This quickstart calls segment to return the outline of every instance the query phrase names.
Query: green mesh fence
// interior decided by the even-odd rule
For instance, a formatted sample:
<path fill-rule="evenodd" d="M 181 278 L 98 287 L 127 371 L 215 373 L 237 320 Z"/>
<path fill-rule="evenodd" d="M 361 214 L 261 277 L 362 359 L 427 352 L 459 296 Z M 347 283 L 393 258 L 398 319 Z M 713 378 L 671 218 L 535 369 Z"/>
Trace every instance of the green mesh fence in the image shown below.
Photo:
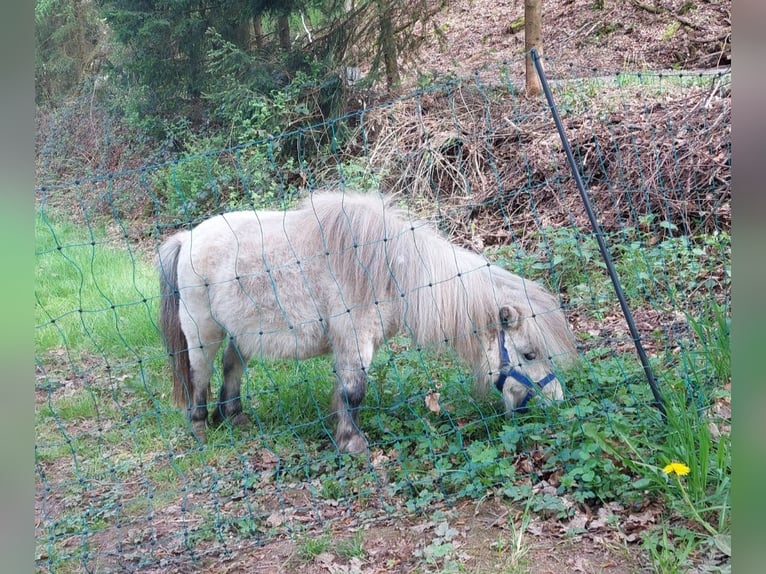
<path fill-rule="evenodd" d="M 534 511 L 567 516 L 567 501 L 622 500 L 642 495 L 636 472 L 605 453 L 628 433 L 664 440 L 668 431 L 656 410 L 544 101 L 528 101 L 500 71 L 432 86 L 327 122 L 234 147 L 118 173 L 104 173 L 39 188 L 36 222 L 36 568 L 49 572 L 187 571 L 247 555 L 276 540 L 315 538 L 322 533 L 493 494 L 512 500 L 534 500 Z M 370 367 L 368 391 L 359 415 L 370 444 L 370 454 L 353 457 L 334 450 L 330 403 L 334 376 L 329 356 L 300 361 L 253 360 L 241 388 L 251 427 L 210 429 L 205 444 L 194 439 L 184 413 L 172 403 L 170 370 L 158 327 L 159 287 L 154 261 L 161 240 L 214 214 L 237 209 L 290 209 L 309 191 L 329 185 L 364 191 L 380 189 L 416 215 L 432 220 L 454 244 L 469 247 L 509 270 L 540 282 L 559 296 L 577 341 L 580 364 L 564 375 L 565 400 L 548 406 L 532 400 L 528 411 L 508 418 L 493 388 L 486 396 L 474 391 L 469 372 L 453 353 L 415 347 L 406 337 L 388 339 Z M 557 83 L 553 91 L 662 394 L 682 410 L 705 414 L 728 379 L 728 331 L 730 280 L 730 75 L 621 74 Z M 222 377 L 220 358 L 212 378 L 215 394 Z"/>

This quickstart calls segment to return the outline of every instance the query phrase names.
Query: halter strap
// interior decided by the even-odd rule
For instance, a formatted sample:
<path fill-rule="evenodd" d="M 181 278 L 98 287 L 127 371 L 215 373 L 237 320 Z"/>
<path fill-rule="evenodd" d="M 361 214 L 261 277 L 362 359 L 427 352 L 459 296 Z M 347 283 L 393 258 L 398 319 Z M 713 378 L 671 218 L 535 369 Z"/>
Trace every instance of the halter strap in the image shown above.
<path fill-rule="evenodd" d="M 551 382 L 556 378 L 554 374 L 550 373 L 540 380 L 535 383 L 523 373 L 511 365 L 510 360 L 505 344 L 505 335 L 503 330 L 498 330 L 498 338 L 500 357 L 501 361 L 500 372 L 495 384 L 498 391 L 502 393 L 505 382 L 509 376 L 529 389 L 533 390 L 536 383 L 541 389 L 546 385 Z M 532 393 L 528 392 L 520 404 L 514 408 L 518 409 L 524 408 L 531 397 Z"/>

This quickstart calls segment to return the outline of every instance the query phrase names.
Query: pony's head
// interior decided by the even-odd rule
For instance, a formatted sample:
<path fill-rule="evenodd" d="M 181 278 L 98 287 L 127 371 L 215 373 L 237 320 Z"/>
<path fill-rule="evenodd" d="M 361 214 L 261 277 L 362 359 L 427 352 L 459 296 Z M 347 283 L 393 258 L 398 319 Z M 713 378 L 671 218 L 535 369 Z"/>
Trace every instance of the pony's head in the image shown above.
<path fill-rule="evenodd" d="M 542 328 L 545 324 L 529 313 L 525 314 L 522 308 L 515 305 L 505 305 L 500 308 L 496 332 L 490 329 L 487 344 L 489 369 L 488 373 L 489 381 L 501 394 L 507 414 L 523 408 L 532 397 L 539 396 L 547 400 L 563 400 L 563 388 L 554 371 L 552 356 L 556 353 L 555 342 Z"/>

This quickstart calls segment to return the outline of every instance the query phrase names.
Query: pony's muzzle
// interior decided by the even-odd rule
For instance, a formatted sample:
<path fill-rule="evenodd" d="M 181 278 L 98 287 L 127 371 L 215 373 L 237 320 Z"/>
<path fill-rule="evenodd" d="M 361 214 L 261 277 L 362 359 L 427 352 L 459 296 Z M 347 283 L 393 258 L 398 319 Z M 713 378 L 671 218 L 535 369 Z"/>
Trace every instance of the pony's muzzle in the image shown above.
<path fill-rule="evenodd" d="M 563 392 L 559 381 L 554 373 L 549 373 L 538 381 L 531 380 L 528 376 L 508 363 L 504 363 L 501 367 L 499 376 L 495 383 L 497 390 L 501 393 L 506 404 L 506 411 L 516 411 L 525 410 L 528 402 L 533 396 L 540 394 L 548 399 L 557 400 L 563 399 Z M 513 387 L 506 390 L 506 386 Z"/>

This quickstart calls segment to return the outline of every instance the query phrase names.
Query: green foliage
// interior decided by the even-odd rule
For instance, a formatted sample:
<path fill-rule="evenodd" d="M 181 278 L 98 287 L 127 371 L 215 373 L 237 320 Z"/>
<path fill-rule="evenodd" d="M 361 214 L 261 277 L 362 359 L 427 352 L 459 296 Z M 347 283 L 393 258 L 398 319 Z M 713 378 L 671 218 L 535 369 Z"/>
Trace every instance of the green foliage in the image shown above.
<path fill-rule="evenodd" d="M 602 450 L 640 478 L 633 485 L 665 497 L 673 509 L 688 516 L 711 533 L 726 532 L 729 528 L 731 444 L 729 436 L 723 434 L 714 438 L 710 432 L 711 419 L 694 408 L 688 408 L 683 391 L 665 395 L 666 427 L 654 425 L 643 428 L 613 416 L 608 432 L 589 422 L 583 426 L 586 436 Z M 690 468 L 688 476 L 675 480 L 662 471 L 671 462 L 678 462 Z M 710 526 L 711 519 L 716 526 Z"/>
<path fill-rule="evenodd" d="M 151 116 L 174 117 L 189 115 L 202 92 L 204 81 L 204 40 L 206 29 L 233 16 L 227 3 L 215 10 L 200 10 L 197 1 L 187 0 L 154 2 L 126 0 L 103 0 L 103 14 L 116 40 L 127 48 L 126 58 L 119 64 L 136 78 L 138 85 L 149 88 L 142 102 L 143 112 Z"/>
<path fill-rule="evenodd" d="M 532 241 L 529 247 L 514 246 L 502 247 L 491 255 L 498 264 L 531 279 L 543 281 L 555 290 L 565 290 L 572 304 L 597 302 L 609 294 L 608 286 L 606 282 L 605 266 L 596 240 L 592 235 L 582 234 L 573 228 L 560 227 L 542 229 L 538 239 Z"/>
<path fill-rule="evenodd" d="M 104 47 L 105 31 L 94 3 L 80 0 L 38 0 L 35 5 L 35 101 L 37 105 L 49 106 L 59 104 L 78 90 L 87 73 L 94 68 L 98 71 Z"/>
<path fill-rule="evenodd" d="M 693 238 L 683 235 L 666 237 L 659 240 L 653 230 L 642 233 L 631 230 L 626 238 L 625 233 L 605 234 L 605 242 L 627 298 L 640 306 L 649 299 L 656 307 L 673 306 L 684 308 L 691 295 L 701 291 L 726 291 L 731 285 L 731 239 L 728 233 L 717 232 Z M 524 276 L 547 283 L 552 289 L 565 295 L 571 305 L 595 305 L 596 310 L 616 298 L 596 238 L 591 234 L 580 233 L 576 228 L 560 227 L 542 229 L 537 240 L 532 240 L 527 248 L 515 245 L 502 247 L 489 254 L 498 264 Z M 659 227 L 675 232 L 675 225 L 664 222 Z"/>
<path fill-rule="evenodd" d="M 628 296 L 638 301 L 647 299 L 660 300 L 667 298 L 666 303 L 680 306 L 684 299 L 701 290 L 710 292 L 729 289 L 730 285 L 731 238 L 727 233 L 717 232 L 693 238 L 683 235 L 667 237 L 658 242 L 654 233 L 649 232 L 630 241 L 615 241 L 614 256 L 617 271 Z M 675 233 L 675 226 L 667 222 L 663 222 L 660 226 Z"/>
<path fill-rule="evenodd" d="M 210 105 L 210 118 L 222 126 L 230 139 L 230 145 L 263 139 L 276 134 L 288 132 L 299 127 L 307 128 L 320 123 L 326 116 L 336 116 L 340 114 L 338 92 L 341 87 L 339 80 L 319 61 L 285 56 L 266 61 L 263 55 L 250 53 L 221 37 L 216 30 L 208 30 L 207 39 L 211 47 L 207 52 L 205 72 L 210 82 L 203 94 L 204 99 Z"/>
<path fill-rule="evenodd" d="M 285 180 L 296 172 L 294 161 L 289 158 L 277 165 L 274 155 L 274 146 L 270 142 L 245 146 L 241 149 L 206 153 L 201 151 L 218 142 L 202 139 L 190 146 L 190 152 L 177 162 L 161 167 L 152 176 L 152 188 L 163 212 L 174 220 L 188 222 L 198 221 L 216 213 L 241 209 L 285 209 L 291 206 L 298 197 L 298 188 Z"/>
<path fill-rule="evenodd" d="M 186 146 L 186 141 L 207 132 L 233 146 L 301 127 L 306 128 L 329 116 L 338 116 L 346 103 L 336 71 L 322 56 L 307 56 L 299 49 L 268 47 L 254 50 L 250 44 L 248 26 L 253 17 L 258 16 L 269 25 L 270 19 L 263 19 L 264 14 L 302 9 L 307 2 L 273 5 L 265 3 L 228 2 L 214 10 L 199 10 L 196 2 L 188 1 L 151 3 L 120 0 L 103 0 L 103 13 L 122 51 L 113 52 L 113 82 L 119 82 L 129 96 L 122 104 L 130 121 L 142 124 L 156 136 L 173 135 L 182 148 Z M 188 118 L 187 131 L 179 131 L 176 127 Z"/>

